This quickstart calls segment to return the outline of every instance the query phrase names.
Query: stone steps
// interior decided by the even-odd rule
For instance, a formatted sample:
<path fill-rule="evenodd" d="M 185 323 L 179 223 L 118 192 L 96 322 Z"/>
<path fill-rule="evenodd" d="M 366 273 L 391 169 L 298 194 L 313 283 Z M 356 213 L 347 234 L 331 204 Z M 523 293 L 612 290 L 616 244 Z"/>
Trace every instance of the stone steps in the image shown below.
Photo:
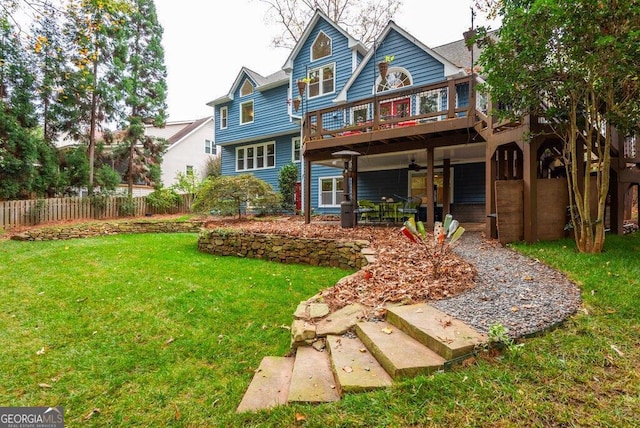
<path fill-rule="evenodd" d="M 319 403 L 336 401 L 340 399 L 339 387 L 336 382 L 332 372 L 328 354 L 327 352 L 318 352 L 312 347 L 304 346 L 297 348 L 295 362 L 293 368 L 287 401 L 291 403 Z"/>
<path fill-rule="evenodd" d="M 356 329 L 358 336 L 393 379 L 405 377 L 429 374 L 444 367 L 445 359 L 422 344 L 387 322 L 365 322 L 356 324 Z"/>
<path fill-rule="evenodd" d="M 237 409 L 238 413 L 249 411 L 254 411 L 273 407 L 287 403 L 292 372 L 294 364 L 294 359 L 286 357 L 269 357 L 264 357 L 259 367 L 256 371 L 255 375 L 240 404 Z"/>
<path fill-rule="evenodd" d="M 486 342 L 486 338 L 467 325 L 425 304 L 411 305 L 388 308 L 386 322 L 359 321 L 363 309 L 360 305 L 348 307 L 320 319 L 315 318 L 320 306 L 313 307 L 303 303 L 298 307 L 292 330 L 292 344 L 296 351 L 295 358 L 264 357 L 236 412 L 255 411 L 287 403 L 322 403 L 340 400 L 342 394 L 366 391 L 391 386 L 394 379 L 431 373 L 442 369 L 472 353 L 476 346 Z M 349 325 L 356 328 L 357 337 L 345 333 Z M 326 341 L 326 350 L 320 346 L 319 336 Z"/>
<path fill-rule="evenodd" d="M 387 322 L 394 325 L 410 336 L 448 360 L 456 359 L 473 352 L 476 346 L 487 341 L 486 337 L 461 321 L 455 319 L 427 304 L 416 304 L 389 308 L 387 312 Z"/>
<path fill-rule="evenodd" d="M 333 336 L 327 336 L 327 346 L 330 352 L 330 358 L 333 371 L 340 389 L 340 393 L 351 392 L 360 392 L 387 387 L 392 385 L 392 380 L 390 376 L 365 346 L 361 340 L 344 336 Z"/>

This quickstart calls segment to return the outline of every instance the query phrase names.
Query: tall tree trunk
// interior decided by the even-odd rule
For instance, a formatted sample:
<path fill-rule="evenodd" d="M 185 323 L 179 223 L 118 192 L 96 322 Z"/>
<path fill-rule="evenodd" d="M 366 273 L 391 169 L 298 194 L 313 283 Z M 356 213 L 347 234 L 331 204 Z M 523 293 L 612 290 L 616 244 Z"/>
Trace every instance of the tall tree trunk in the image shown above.
<path fill-rule="evenodd" d="M 94 78 L 93 87 L 91 98 L 90 127 L 88 155 L 89 159 L 89 175 L 88 192 L 90 196 L 93 195 L 94 179 L 95 152 L 96 140 L 96 136 L 95 136 L 97 125 L 97 103 L 98 99 L 97 90 L 98 66 L 97 57 L 93 63 L 93 74 Z M 97 45 L 96 47 L 96 53 L 97 51 Z"/>
<path fill-rule="evenodd" d="M 135 146 L 135 141 L 131 141 L 129 147 L 130 149 L 128 163 L 128 175 L 127 179 L 128 187 L 128 196 L 131 198 L 133 195 L 133 170 L 134 166 Z"/>

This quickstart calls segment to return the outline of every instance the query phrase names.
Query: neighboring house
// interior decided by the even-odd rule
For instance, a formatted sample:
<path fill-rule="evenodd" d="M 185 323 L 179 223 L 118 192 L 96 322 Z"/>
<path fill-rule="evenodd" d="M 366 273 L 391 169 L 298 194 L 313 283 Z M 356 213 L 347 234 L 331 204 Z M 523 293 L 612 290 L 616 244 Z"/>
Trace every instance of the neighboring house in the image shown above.
<path fill-rule="evenodd" d="M 496 224 L 506 239 L 551 239 L 563 236 L 568 202 L 566 179 L 556 178 L 549 161 L 563 146 L 536 118 L 528 118 L 520 123 L 496 123 L 488 113 L 491 109 L 489 101 L 475 91 L 479 78 L 471 79 L 472 59 L 480 54 L 475 47 L 473 56 L 462 39 L 436 48 L 429 48 L 391 21 L 369 51 L 319 10 L 312 19 L 281 70 L 265 78 L 243 67 L 227 94 L 208 103 L 214 110 L 216 141 L 221 150 L 223 175 L 251 173 L 277 187 L 278 170 L 291 161 L 299 165 L 305 220 L 310 223 L 312 213 L 347 213 L 350 209 L 342 200 L 396 201 L 413 199 L 419 201 L 418 216 L 430 227 L 446 213 L 452 213 L 460 222 L 483 222 L 489 236 L 496 236 Z M 638 140 L 620 138 L 615 142 L 612 180 L 611 229 L 621 234 L 624 201 L 627 188 L 640 182 L 640 153 Z M 378 64 L 385 59 L 393 59 L 385 72 Z M 524 141 L 524 135 L 536 135 L 531 141 Z M 295 109 L 299 95 L 302 103 Z M 337 155 L 345 151 L 354 155 Z"/>
<path fill-rule="evenodd" d="M 204 178 L 207 162 L 216 155 L 217 149 L 214 143 L 214 126 L 212 117 L 206 117 L 197 120 L 185 121 L 167 122 L 165 126 L 161 128 L 150 126 L 145 127 L 145 134 L 159 138 L 164 138 L 167 142 L 167 148 L 163 156 L 163 161 L 161 166 L 162 174 L 162 182 L 166 188 L 175 184 L 178 172 L 197 175 L 200 179 Z"/>

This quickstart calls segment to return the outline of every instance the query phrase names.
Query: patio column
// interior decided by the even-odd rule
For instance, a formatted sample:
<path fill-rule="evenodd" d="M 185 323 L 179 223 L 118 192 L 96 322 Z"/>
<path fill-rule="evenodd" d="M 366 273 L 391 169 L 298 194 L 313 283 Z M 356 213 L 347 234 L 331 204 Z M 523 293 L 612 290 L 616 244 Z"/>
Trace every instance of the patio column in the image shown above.
<path fill-rule="evenodd" d="M 352 201 L 354 209 L 352 209 L 353 220 L 352 224 L 357 227 L 357 219 L 358 217 L 356 212 L 358 197 L 358 188 L 357 184 L 358 178 L 358 157 L 354 156 L 351 161 L 351 171 L 352 191 L 351 189 L 352 195 Z"/>
<path fill-rule="evenodd" d="M 311 169 L 311 161 L 306 159 L 304 161 L 304 198 L 304 215 L 305 223 L 309 225 L 311 218 L 311 176 L 312 178 Z"/>
<path fill-rule="evenodd" d="M 485 212 L 486 216 L 485 225 L 485 235 L 489 238 L 497 238 L 496 216 L 495 188 L 495 184 L 497 171 L 496 164 L 496 151 L 492 148 L 490 144 L 486 144 L 485 167 Z"/>
<path fill-rule="evenodd" d="M 434 148 L 430 145 L 427 149 L 427 214 L 426 219 L 427 223 L 426 226 L 428 230 L 433 230 L 434 226 L 435 218 L 435 201 L 433 189 L 434 187 Z"/>
<path fill-rule="evenodd" d="M 451 212 L 450 207 L 450 163 L 450 159 L 446 158 L 448 159 L 443 159 L 443 214 L 442 212 L 443 217 Z"/>
<path fill-rule="evenodd" d="M 523 142 L 524 151 L 523 160 L 524 203 L 523 205 L 524 211 L 523 215 L 524 225 L 524 240 L 532 244 L 538 240 L 537 226 L 538 221 L 537 216 L 537 155 L 541 141 L 541 137 L 534 137 L 529 143 Z"/>
<path fill-rule="evenodd" d="M 610 217 L 609 219 L 611 231 L 618 235 L 623 235 L 625 196 L 629 187 L 627 183 L 620 183 L 618 174 L 612 171 L 609 192 L 611 198 L 610 209 Z"/>

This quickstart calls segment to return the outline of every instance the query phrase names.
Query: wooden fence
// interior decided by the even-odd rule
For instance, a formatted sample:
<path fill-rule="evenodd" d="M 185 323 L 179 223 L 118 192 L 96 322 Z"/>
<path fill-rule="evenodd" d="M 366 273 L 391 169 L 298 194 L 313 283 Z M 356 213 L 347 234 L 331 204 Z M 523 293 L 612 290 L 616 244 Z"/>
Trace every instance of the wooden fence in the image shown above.
<path fill-rule="evenodd" d="M 126 217 L 122 214 L 128 202 L 128 197 L 114 196 L 93 198 L 83 197 L 74 197 L 28 200 L 0 201 L 0 228 L 8 228 L 18 226 L 30 226 L 44 223 L 71 220 L 109 219 Z M 146 197 L 132 197 L 134 216 L 144 216 L 150 214 L 171 214 L 186 213 L 190 211 L 193 198 L 192 194 L 185 194 L 177 206 L 168 210 L 158 210 L 146 205 Z"/>

